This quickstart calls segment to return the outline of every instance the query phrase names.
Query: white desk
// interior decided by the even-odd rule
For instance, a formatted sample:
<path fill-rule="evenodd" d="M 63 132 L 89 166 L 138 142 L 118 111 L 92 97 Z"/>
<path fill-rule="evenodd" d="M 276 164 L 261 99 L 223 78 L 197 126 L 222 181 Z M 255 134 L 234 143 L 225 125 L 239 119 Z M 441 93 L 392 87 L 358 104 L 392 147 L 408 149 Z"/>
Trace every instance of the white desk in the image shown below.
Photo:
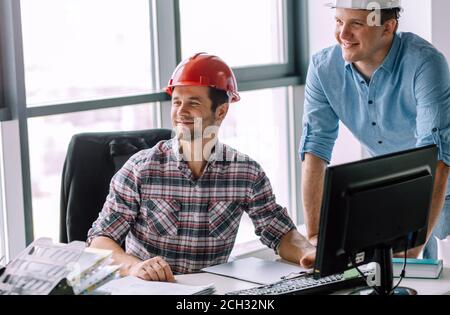
<path fill-rule="evenodd" d="M 221 295 L 225 293 L 243 289 L 246 289 L 259 286 L 259 285 L 235 279 L 207 273 L 199 273 L 201 274 L 196 274 L 176 276 L 177 282 L 182 284 L 193 285 L 206 285 L 212 283 L 216 285 L 217 294 Z M 444 269 L 440 279 L 436 280 L 422 279 L 403 279 L 401 286 L 405 287 L 409 287 L 417 290 L 419 295 L 439 295 L 450 294 L 450 269 Z M 395 285 L 399 279 L 395 278 L 394 283 Z"/>
<path fill-rule="evenodd" d="M 256 287 L 260 285 L 227 277 L 222 276 L 213 274 L 205 273 L 197 273 L 199 274 L 180 275 L 175 277 L 177 281 L 177 283 L 189 285 L 206 285 L 214 283 L 216 288 L 216 294 L 222 295 L 229 292 Z"/>
<path fill-rule="evenodd" d="M 423 279 L 403 279 L 401 286 L 405 287 L 409 287 L 413 288 L 417 290 L 419 295 L 450 295 L 450 269 L 445 268 L 442 273 L 440 279 L 435 280 Z M 395 282 L 398 279 L 394 279 L 394 284 Z"/>

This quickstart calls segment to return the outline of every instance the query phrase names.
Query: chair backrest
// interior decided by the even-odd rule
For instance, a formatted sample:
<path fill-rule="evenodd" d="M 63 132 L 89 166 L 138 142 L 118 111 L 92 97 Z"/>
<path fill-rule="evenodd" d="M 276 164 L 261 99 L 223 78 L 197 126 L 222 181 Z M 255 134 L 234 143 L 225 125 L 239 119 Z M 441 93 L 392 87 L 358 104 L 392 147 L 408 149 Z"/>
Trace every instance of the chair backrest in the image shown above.
<path fill-rule="evenodd" d="M 76 240 L 85 241 L 87 237 L 87 233 L 98 216 L 108 195 L 110 182 L 113 176 L 125 163 L 131 156 L 141 150 L 151 148 L 161 141 L 171 139 L 172 130 L 162 129 L 151 130 L 124 132 L 100 133 L 87 133 L 74 135 L 69 145 L 62 176 L 60 210 L 60 241 L 64 243 Z"/>

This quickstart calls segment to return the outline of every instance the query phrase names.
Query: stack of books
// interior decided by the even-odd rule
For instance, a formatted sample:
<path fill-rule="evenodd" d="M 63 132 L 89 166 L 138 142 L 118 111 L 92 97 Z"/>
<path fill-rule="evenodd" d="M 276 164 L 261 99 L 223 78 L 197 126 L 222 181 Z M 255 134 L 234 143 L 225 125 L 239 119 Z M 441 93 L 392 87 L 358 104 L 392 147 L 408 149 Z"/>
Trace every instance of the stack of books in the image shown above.
<path fill-rule="evenodd" d="M 442 273 L 443 267 L 443 261 L 441 260 L 414 259 L 407 259 L 405 278 L 432 279 L 438 279 Z M 402 258 L 393 258 L 393 271 L 394 277 L 399 277 L 403 269 L 405 260 Z"/>

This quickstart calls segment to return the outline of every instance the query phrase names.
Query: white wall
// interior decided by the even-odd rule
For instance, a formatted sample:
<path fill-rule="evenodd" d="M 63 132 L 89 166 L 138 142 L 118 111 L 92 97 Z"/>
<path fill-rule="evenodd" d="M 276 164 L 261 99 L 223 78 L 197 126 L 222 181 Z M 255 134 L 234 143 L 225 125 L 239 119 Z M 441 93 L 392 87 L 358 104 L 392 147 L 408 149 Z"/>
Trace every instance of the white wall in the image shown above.
<path fill-rule="evenodd" d="M 401 15 L 399 29 L 399 31 L 412 32 L 424 38 L 430 42 L 432 37 L 431 20 L 431 3 L 437 0 L 403 0 L 402 5 L 404 10 Z"/>
<path fill-rule="evenodd" d="M 430 10 L 431 18 L 430 24 L 432 43 L 442 52 L 443 52 L 449 62 L 450 62 L 450 33 L 449 35 L 450 27 L 450 1 L 446 0 L 427 0 L 432 1 Z"/>

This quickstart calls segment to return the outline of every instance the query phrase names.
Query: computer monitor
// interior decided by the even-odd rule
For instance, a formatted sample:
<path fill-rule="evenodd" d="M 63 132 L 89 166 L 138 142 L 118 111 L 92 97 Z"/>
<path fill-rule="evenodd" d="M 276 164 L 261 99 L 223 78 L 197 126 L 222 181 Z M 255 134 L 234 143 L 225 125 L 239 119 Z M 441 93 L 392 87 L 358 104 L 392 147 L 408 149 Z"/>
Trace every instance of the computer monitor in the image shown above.
<path fill-rule="evenodd" d="M 431 203 L 438 150 L 434 145 L 342 165 L 329 167 L 326 171 L 321 212 L 317 252 L 314 274 L 317 278 L 331 275 L 374 262 L 379 264 L 381 271 L 380 277 L 381 283 L 374 291 L 379 294 L 391 294 L 393 286 L 392 261 L 393 254 L 423 245 L 426 241 L 429 213 Z"/>

